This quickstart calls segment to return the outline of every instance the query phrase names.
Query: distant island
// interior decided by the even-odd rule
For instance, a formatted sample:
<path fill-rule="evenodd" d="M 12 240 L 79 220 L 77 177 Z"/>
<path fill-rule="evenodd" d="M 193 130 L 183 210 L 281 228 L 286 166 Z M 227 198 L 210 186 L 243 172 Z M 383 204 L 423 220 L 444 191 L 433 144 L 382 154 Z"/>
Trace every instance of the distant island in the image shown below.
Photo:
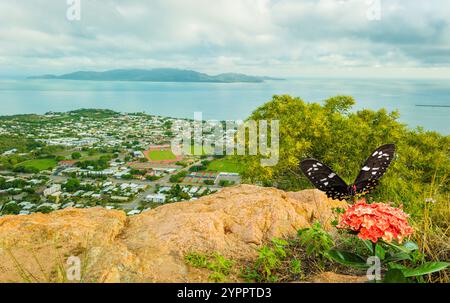
<path fill-rule="evenodd" d="M 137 69 L 117 69 L 100 72 L 90 71 L 81 71 L 60 75 L 45 75 L 28 77 L 28 79 L 82 80 L 93 81 L 137 81 L 160 82 L 198 82 L 221 83 L 237 83 L 241 82 L 250 83 L 260 83 L 266 80 L 284 80 L 284 79 L 268 77 L 252 76 L 235 73 L 224 73 L 217 75 L 210 75 L 190 70 L 186 70 L 170 68 L 149 69 L 151 70 Z"/>

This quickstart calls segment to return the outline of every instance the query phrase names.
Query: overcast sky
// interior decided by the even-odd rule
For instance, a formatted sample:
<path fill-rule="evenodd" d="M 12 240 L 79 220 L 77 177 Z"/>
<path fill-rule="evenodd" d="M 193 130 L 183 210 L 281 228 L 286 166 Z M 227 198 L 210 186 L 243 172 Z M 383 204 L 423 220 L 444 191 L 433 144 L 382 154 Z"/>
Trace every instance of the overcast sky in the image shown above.
<path fill-rule="evenodd" d="M 290 76 L 332 75 L 337 76 L 387 76 L 450 77 L 450 0 L 381 0 L 378 20 L 377 0 L 146 0 L 81 0 L 81 20 L 71 21 L 67 19 L 68 0 L 26 0 L 16 1 L 0 0 L 0 76 L 11 76 L 70 72 L 76 70 L 103 70 L 117 68 L 141 68 L 172 67 L 192 69 L 213 74 L 225 72 L 238 72 L 257 75 Z"/>

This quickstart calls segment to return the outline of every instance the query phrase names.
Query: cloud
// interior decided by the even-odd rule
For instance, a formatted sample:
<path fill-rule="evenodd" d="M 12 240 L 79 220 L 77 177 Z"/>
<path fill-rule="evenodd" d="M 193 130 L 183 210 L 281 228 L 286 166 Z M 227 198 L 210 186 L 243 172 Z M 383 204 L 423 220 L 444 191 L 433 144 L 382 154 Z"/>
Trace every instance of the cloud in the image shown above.
<path fill-rule="evenodd" d="M 61 73 L 82 69 L 99 70 L 132 67 L 138 68 L 171 67 L 190 68 L 212 73 L 229 71 L 284 76 L 299 75 L 316 70 L 319 74 L 328 70 L 399 70 L 409 69 L 439 71 L 446 74 L 450 69 L 450 27 L 449 23 L 450 3 L 444 0 L 381 1 L 381 19 L 377 21 L 368 20 L 367 15 L 371 3 L 365 0 L 232 0 L 183 0 L 122 1 L 116 0 L 81 0 L 81 20 L 69 22 L 66 17 L 67 4 L 65 0 L 30 0 L 26 1 L 2 1 L 0 5 L 0 74 L 24 74 Z"/>

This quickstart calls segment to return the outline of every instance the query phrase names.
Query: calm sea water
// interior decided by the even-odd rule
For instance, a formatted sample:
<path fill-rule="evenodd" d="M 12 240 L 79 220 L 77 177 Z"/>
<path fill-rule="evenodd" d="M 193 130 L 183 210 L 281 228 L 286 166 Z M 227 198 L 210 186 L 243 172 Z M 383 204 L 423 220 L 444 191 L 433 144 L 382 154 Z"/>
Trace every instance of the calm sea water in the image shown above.
<path fill-rule="evenodd" d="M 420 125 L 429 130 L 435 130 L 445 134 L 450 134 L 450 107 L 418 107 L 417 104 L 450 106 L 450 80 L 411 80 L 347 79 L 299 79 L 282 81 L 270 81 L 263 83 L 235 83 L 231 84 L 213 83 L 166 83 L 73 81 L 61 80 L 0 80 L 0 115 L 6 115 L 24 113 L 44 113 L 48 111 L 65 111 L 83 108 L 103 108 L 126 112 L 144 112 L 166 116 L 192 118 L 195 111 L 203 112 L 203 119 L 245 119 L 255 108 L 269 100 L 273 94 L 288 94 L 300 97 L 306 101 L 320 101 L 332 96 L 343 94 L 353 96 L 357 101 L 356 109 L 368 108 L 373 109 L 386 108 L 390 110 L 399 110 L 401 115 L 400 120 L 413 127 Z"/>

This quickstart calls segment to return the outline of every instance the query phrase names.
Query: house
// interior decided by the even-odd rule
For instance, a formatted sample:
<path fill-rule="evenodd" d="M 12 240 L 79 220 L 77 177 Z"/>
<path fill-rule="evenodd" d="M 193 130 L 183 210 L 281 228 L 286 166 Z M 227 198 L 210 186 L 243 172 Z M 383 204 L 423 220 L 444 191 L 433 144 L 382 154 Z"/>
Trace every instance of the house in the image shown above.
<path fill-rule="evenodd" d="M 90 191 L 85 193 L 81 196 L 84 197 L 90 197 L 95 193 L 92 191 Z"/>
<path fill-rule="evenodd" d="M 82 190 L 79 190 L 72 195 L 75 197 L 76 197 L 81 195 L 86 191 Z"/>
<path fill-rule="evenodd" d="M 124 202 L 128 201 L 129 198 L 128 197 L 118 196 L 111 196 L 111 200 L 117 201 Z"/>
<path fill-rule="evenodd" d="M 95 199 L 101 199 L 102 198 L 101 194 L 93 194 L 91 197 Z"/>
<path fill-rule="evenodd" d="M 14 148 L 14 149 L 9 150 L 4 152 L 2 155 L 2 156 L 6 156 L 11 155 L 17 152 L 18 150 Z"/>
<path fill-rule="evenodd" d="M 74 203 L 73 202 L 69 202 L 61 206 L 62 209 L 70 207 L 73 207 L 74 205 Z"/>
<path fill-rule="evenodd" d="M 145 199 L 145 200 L 149 202 L 160 203 L 164 203 L 166 199 L 166 195 L 162 194 L 155 194 L 151 195 L 147 195 Z"/>
<path fill-rule="evenodd" d="M 61 184 L 54 184 L 49 188 L 45 189 L 43 193 L 45 197 L 49 196 L 61 191 Z"/>
<path fill-rule="evenodd" d="M 34 206 L 35 205 L 30 202 L 22 202 L 18 204 L 18 205 L 22 207 L 22 210 L 29 210 L 34 207 Z"/>
<path fill-rule="evenodd" d="M 159 190 L 160 193 L 166 192 L 170 190 L 171 188 L 172 187 L 164 186 L 162 187 L 160 187 Z"/>
<path fill-rule="evenodd" d="M 74 160 L 63 160 L 58 162 L 58 165 L 65 168 L 72 167 L 78 162 Z"/>
<path fill-rule="evenodd" d="M 127 215 L 135 215 L 140 213 L 142 211 L 138 210 L 132 210 L 128 212 Z"/>

